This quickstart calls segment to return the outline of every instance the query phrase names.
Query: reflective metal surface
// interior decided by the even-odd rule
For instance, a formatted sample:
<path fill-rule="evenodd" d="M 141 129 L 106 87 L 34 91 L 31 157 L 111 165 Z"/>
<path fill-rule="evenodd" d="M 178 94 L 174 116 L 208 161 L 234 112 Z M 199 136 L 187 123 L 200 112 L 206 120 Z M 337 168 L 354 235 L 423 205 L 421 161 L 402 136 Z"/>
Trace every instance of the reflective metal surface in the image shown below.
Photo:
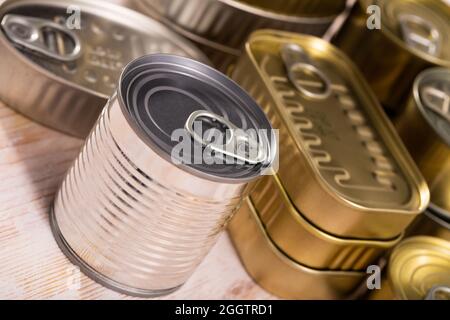
<path fill-rule="evenodd" d="M 274 176 L 267 176 L 260 181 L 250 197 L 262 223 L 269 237 L 280 250 L 290 256 L 293 260 L 306 266 L 319 269 L 350 271 L 348 270 L 365 271 L 368 265 L 376 264 L 379 258 L 383 256 L 387 250 L 393 247 L 401 240 L 403 235 L 389 241 L 377 241 L 340 238 L 327 233 L 310 223 L 303 214 L 295 209 L 288 196 L 282 187 L 278 178 Z"/>
<path fill-rule="evenodd" d="M 208 59 L 194 46 L 159 23 L 135 12 L 104 1 L 70 0 L 16 0 L 5 2 L 0 8 L 0 17 L 3 32 L 0 32 L 0 67 L 2 71 L 0 78 L 0 97 L 6 104 L 34 120 L 53 128 L 75 136 L 84 138 L 88 134 L 109 97 L 113 93 L 122 68 L 131 60 L 147 53 L 170 53 L 190 57 L 204 62 Z M 68 6 L 77 6 L 81 11 L 80 29 L 70 29 L 68 23 L 70 15 L 67 11 Z M 27 37 L 27 30 L 32 31 L 31 38 Z M 77 54 L 77 44 L 80 48 Z"/>
<path fill-rule="evenodd" d="M 274 127 L 280 129 L 280 165 L 278 174 L 283 186 L 296 208 L 311 223 L 325 232 L 340 237 L 375 240 L 397 238 L 420 212 L 428 206 L 429 192 L 425 181 L 413 162 L 368 86 L 358 71 L 343 53 L 320 38 L 268 30 L 254 33 L 247 43 L 245 53 L 238 63 L 232 77 L 256 99 L 269 117 Z"/>
<path fill-rule="evenodd" d="M 408 236 L 415 235 L 425 235 L 443 239 L 450 241 L 450 220 L 446 220 L 446 218 L 430 208 L 419 218 L 411 225 L 407 233 Z"/>
<path fill-rule="evenodd" d="M 394 291 L 398 298 L 410 300 L 421 300 L 426 298 L 431 289 L 437 286 L 450 286 L 450 242 L 436 238 L 428 237 L 414 237 L 406 240 L 399 245 L 392 253 L 388 270 L 389 274 L 389 279 Z"/>
<path fill-rule="evenodd" d="M 333 42 L 351 57 L 364 74 L 377 96 L 390 113 L 394 115 L 399 112 L 408 96 L 416 76 L 424 69 L 434 66 L 450 66 L 450 8 L 441 1 L 413 0 L 360 0 L 349 19 Z M 368 29 L 367 24 L 368 17 L 367 8 L 371 5 L 376 5 L 380 7 L 381 23 L 381 29 Z"/>
<path fill-rule="evenodd" d="M 449 195 L 450 189 L 450 69 L 442 68 L 431 68 L 423 72 L 416 78 L 410 98 L 404 110 L 397 118 L 395 124 L 400 135 L 427 181 L 431 192 L 431 203 L 446 215 L 446 219 L 450 221 L 450 199 Z"/>
<path fill-rule="evenodd" d="M 248 198 L 243 204 L 240 210 L 231 221 L 229 225 L 229 233 L 236 249 L 247 271 L 258 284 L 268 291 L 280 297 L 288 299 L 347 299 L 366 278 L 366 272 L 320 270 L 309 268 L 296 262 L 279 249 L 271 240 L 251 202 Z"/>
<path fill-rule="evenodd" d="M 269 122 L 254 101 L 233 82 L 215 70 L 192 60 L 166 55 L 149 55 L 129 63 L 122 75 L 117 93 L 111 98 L 85 144 L 81 153 L 69 171 L 55 199 L 52 216 L 52 225 L 55 236 L 62 249 L 85 273 L 106 286 L 131 295 L 151 296 L 169 293 L 185 282 L 215 242 L 217 237 L 250 189 L 250 183 L 256 180 L 268 164 L 239 164 L 173 163 L 171 156 L 177 142 L 171 140 L 169 131 L 182 129 L 193 109 L 219 113 L 241 128 L 271 129 Z M 193 145 L 191 151 L 195 157 L 195 142 L 189 140 Z M 270 150 L 275 153 L 277 148 L 272 145 Z"/>

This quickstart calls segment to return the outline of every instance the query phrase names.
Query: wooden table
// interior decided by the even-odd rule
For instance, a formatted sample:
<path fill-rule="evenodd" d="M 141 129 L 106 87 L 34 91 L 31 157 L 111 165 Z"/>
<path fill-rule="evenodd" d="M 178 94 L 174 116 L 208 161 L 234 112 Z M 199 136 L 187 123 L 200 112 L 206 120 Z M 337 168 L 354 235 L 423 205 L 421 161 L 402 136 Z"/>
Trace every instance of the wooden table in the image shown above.
<path fill-rule="evenodd" d="M 48 217 L 48 209 L 54 195 L 68 167 L 78 153 L 82 141 L 72 138 L 39 125 L 16 113 L 0 102 L 0 299 L 123 299 L 130 298 L 102 287 L 79 272 L 60 251 L 51 233 Z M 178 291 L 164 298 L 171 299 L 272 299 L 273 297 L 255 284 L 245 271 L 238 258 L 227 235 L 225 233 L 188 282 Z"/>

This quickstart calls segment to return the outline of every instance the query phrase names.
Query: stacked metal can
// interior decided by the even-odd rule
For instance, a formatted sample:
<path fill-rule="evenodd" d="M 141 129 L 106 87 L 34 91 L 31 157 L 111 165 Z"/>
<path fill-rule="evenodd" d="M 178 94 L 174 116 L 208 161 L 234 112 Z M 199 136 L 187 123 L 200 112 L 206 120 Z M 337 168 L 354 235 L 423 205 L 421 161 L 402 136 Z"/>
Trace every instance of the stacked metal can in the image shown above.
<path fill-rule="evenodd" d="M 70 169 L 56 197 L 51 216 L 52 229 L 59 245 L 73 263 L 77 264 L 90 277 L 106 286 L 127 294 L 146 297 L 171 293 L 185 282 L 208 251 L 250 188 L 250 184 L 269 169 L 277 151 L 269 121 L 256 103 L 235 83 L 214 69 L 190 59 L 167 55 L 149 55 L 131 62 L 123 71 L 116 94 L 111 98 L 86 142 L 82 151 Z M 197 120 L 207 135 L 206 127 L 231 131 L 230 140 L 209 142 L 196 130 Z M 268 137 L 245 135 L 246 130 L 265 130 Z M 210 154 L 209 161 L 225 156 L 228 162 L 206 161 L 205 154 Z M 250 152 L 249 146 L 259 146 L 256 155 Z M 242 146 L 248 151 L 237 153 Z"/>
<path fill-rule="evenodd" d="M 450 7 L 441 1 L 415 0 L 359 0 L 347 22 L 332 42 L 348 54 L 361 70 L 384 107 L 393 117 L 399 113 L 408 97 L 415 78 L 424 69 L 435 66 L 450 67 Z"/>
<path fill-rule="evenodd" d="M 450 240 L 450 202 L 449 198 L 450 188 L 450 69 L 440 68 L 431 68 L 422 72 L 415 80 L 411 95 L 403 111 L 395 120 L 396 127 L 400 135 L 427 181 L 431 192 L 431 204 L 426 216 L 416 222 L 410 232 L 437 235 Z"/>
<path fill-rule="evenodd" d="M 154 20 L 131 10 L 105 1 L 71 0 L 14 0 L 3 3 L 0 8 L 1 31 L 0 36 L 0 99 L 13 108 L 34 120 L 50 127 L 80 138 L 85 138 L 90 131 L 109 97 L 113 94 L 122 69 L 130 61 L 145 54 L 156 53 L 168 53 L 189 57 L 207 63 L 207 59 L 199 49 L 194 47 L 191 43 Z"/>
<path fill-rule="evenodd" d="M 323 35 L 334 20 L 346 8 L 346 0 L 292 0 L 270 1 L 230 0 L 124 0 L 126 4 L 137 10 L 157 19 L 194 42 L 203 50 L 219 70 L 224 71 L 240 56 L 243 45 L 251 32 L 263 28 L 268 28 L 298 32 L 316 35 Z"/>
<path fill-rule="evenodd" d="M 230 235 L 249 273 L 266 289 L 284 298 L 302 298 L 323 299 L 348 297 L 365 278 L 367 266 L 378 262 L 385 252 L 400 241 L 406 228 L 429 204 L 429 191 L 427 185 L 362 76 L 346 55 L 320 38 L 277 31 L 265 30 L 253 33 L 246 45 L 246 51 L 237 64 L 232 77 L 258 101 L 279 133 L 280 164 L 277 175 L 264 177 L 230 225 Z"/>
<path fill-rule="evenodd" d="M 438 238 L 428 237 L 413 237 L 404 241 L 393 250 L 389 261 L 387 273 L 381 284 L 382 290 L 374 290 L 368 299 L 377 300 L 397 299 L 408 300 L 450 300 L 450 242 Z"/>

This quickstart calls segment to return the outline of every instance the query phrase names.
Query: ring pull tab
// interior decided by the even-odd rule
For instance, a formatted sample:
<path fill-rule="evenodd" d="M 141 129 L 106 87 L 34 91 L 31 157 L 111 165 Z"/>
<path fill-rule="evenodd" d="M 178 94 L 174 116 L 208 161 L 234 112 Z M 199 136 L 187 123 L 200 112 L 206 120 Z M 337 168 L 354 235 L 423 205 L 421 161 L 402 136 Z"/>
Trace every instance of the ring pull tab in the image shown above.
<path fill-rule="evenodd" d="M 81 44 L 77 35 L 66 27 L 57 23 L 43 19 L 17 15 L 9 14 L 4 16 L 1 25 L 5 33 L 11 42 L 20 47 L 35 53 L 38 53 L 48 58 L 62 62 L 71 62 L 77 59 L 81 53 Z"/>
<path fill-rule="evenodd" d="M 433 86 L 429 85 L 430 86 L 425 86 L 422 90 L 421 96 L 424 104 L 426 107 L 432 110 L 436 113 L 450 122 L 450 94 Z"/>
<path fill-rule="evenodd" d="M 281 56 L 287 71 L 288 77 L 293 86 L 301 93 L 305 96 L 312 99 L 321 100 L 327 99 L 332 94 L 331 83 L 327 76 L 322 71 L 312 64 L 308 55 L 303 48 L 296 44 L 287 44 L 282 47 L 281 52 Z M 306 75 L 310 79 L 304 79 Z"/>
<path fill-rule="evenodd" d="M 192 113 L 187 120 L 185 125 L 185 129 L 192 137 L 195 141 L 217 153 L 227 156 L 251 165 L 266 164 L 269 162 L 269 155 L 270 153 L 268 140 L 266 136 L 257 133 L 258 137 L 256 139 L 231 123 L 230 121 L 211 112 L 200 110 Z M 223 144 L 207 141 L 195 131 L 195 123 L 198 121 L 202 121 L 202 118 L 208 121 L 222 125 L 225 132 L 220 132 L 223 134 L 227 134 L 227 141 Z"/>
<path fill-rule="evenodd" d="M 432 288 L 431 288 L 426 297 L 425 300 L 450 300 L 450 287 L 446 286 L 436 286 Z"/>
<path fill-rule="evenodd" d="M 440 55 L 442 38 L 438 29 L 430 22 L 418 16 L 410 14 L 400 14 L 398 18 L 403 38 L 407 45 L 412 48 L 416 49 L 433 56 L 437 57 Z"/>

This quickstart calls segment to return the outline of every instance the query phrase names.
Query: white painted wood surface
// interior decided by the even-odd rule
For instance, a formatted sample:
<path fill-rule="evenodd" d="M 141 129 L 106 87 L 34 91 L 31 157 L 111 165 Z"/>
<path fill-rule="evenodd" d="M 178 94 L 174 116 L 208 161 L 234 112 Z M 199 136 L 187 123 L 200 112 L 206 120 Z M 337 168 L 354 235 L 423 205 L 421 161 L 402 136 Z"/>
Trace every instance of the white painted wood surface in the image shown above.
<path fill-rule="evenodd" d="M 82 142 L 34 123 L 13 111 L 0 102 L 0 299 L 123 299 L 130 298 L 102 287 L 77 271 L 60 251 L 52 236 L 48 219 L 48 209 L 54 195 L 68 167 L 77 154 Z M 192 277 L 180 290 L 163 299 L 269 299 L 273 298 L 250 279 L 243 268 L 226 234 L 225 233 Z"/>

